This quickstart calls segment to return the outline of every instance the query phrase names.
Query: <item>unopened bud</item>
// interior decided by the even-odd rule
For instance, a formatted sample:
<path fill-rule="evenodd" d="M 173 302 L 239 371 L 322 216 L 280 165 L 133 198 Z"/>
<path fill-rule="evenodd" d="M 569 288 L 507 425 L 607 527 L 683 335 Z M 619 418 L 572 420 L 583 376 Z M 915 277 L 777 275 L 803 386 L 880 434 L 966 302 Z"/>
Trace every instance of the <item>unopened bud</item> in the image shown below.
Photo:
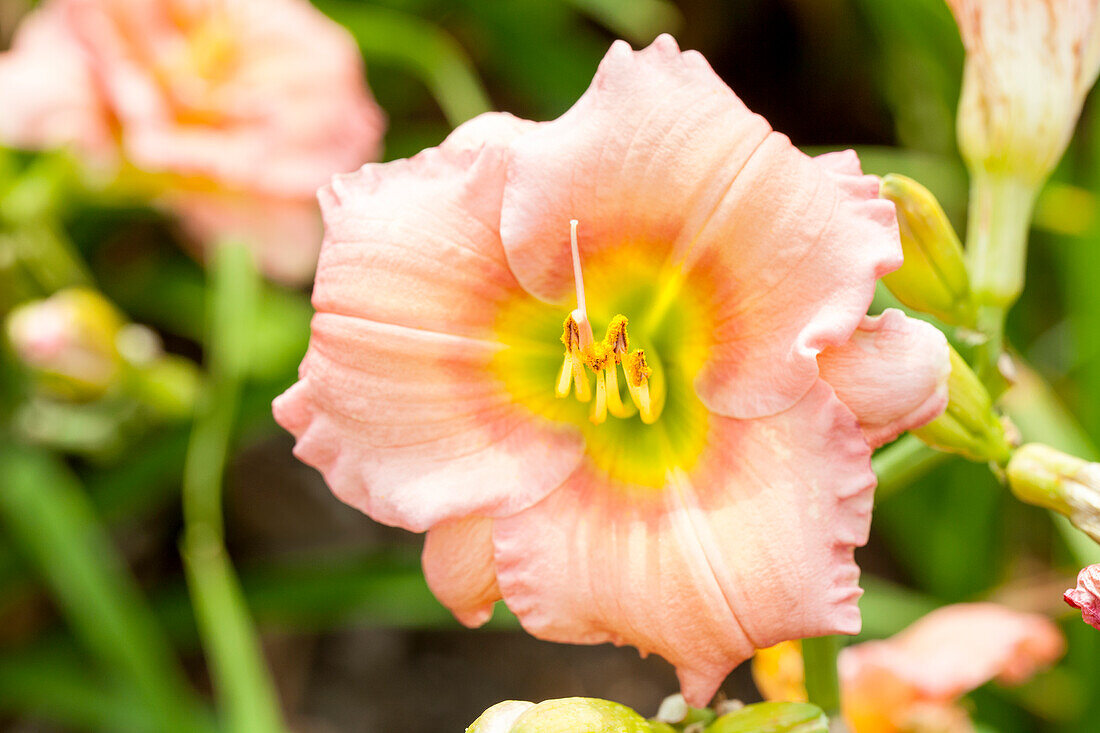
<path fill-rule="evenodd" d="M 628 707 L 607 700 L 575 697 L 544 701 L 536 705 L 527 702 L 509 701 L 492 706 L 468 728 L 466 733 L 562 733 L 568 731 L 591 733 L 664 733 L 670 728 L 662 722 L 650 723 Z"/>
<path fill-rule="evenodd" d="M 1076 587 L 1065 592 L 1064 597 L 1066 603 L 1081 610 L 1084 621 L 1095 628 L 1100 629 L 1100 564 L 1095 564 L 1082 569 L 1078 575 Z"/>
<path fill-rule="evenodd" d="M 746 706 L 738 711 L 721 716 L 707 729 L 707 733 L 828 733 L 829 727 L 828 719 L 824 712 L 816 706 L 808 703 L 776 702 L 764 702 Z"/>
<path fill-rule="evenodd" d="M 536 706 L 533 702 L 510 700 L 498 703 L 489 708 L 466 729 L 466 733 L 509 733 L 517 719 L 526 712 Z"/>
<path fill-rule="evenodd" d="M 1056 511 L 1066 516 L 1075 526 L 1100 543 L 1100 464 L 1088 462 L 1045 445 L 1032 443 L 1019 448 L 1012 457 L 1006 471 L 1010 489 L 1022 501 Z"/>
<path fill-rule="evenodd" d="M 930 314 L 947 324 L 974 328 L 977 313 L 964 260 L 962 246 L 956 233 L 939 203 L 928 189 L 911 179 L 901 175 L 889 174 L 882 179 L 880 196 L 895 203 L 904 257 L 903 267 L 883 277 L 883 282 L 903 304 L 918 311 Z"/>
<path fill-rule="evenodd" d="M 17 357 L 38 379 L 45 390 L 58 396 L 76 401 L 86 401 L 101 397 L 116 381 L 123 365 L 116 343 L 117 336 L 126 323 L 122 314 L 99 293 L 87 288 L 73 288 L 61 291 L 45 299 L 25 304 L 12 311 L 7 320 L 7 335 Z"/>
<path fill-rule="evenodd" d="M 940 450 L 959 454 L 973 461 L 991 462 L 1003 467 L 1011 457 L 1011 446 L 1007 438 L 1004 425 L 993 409 L 990 395 L 979 379 L 955 350 L 951 349 L 950 355 L 951 371 L 948 381 L 949 389 L 949 403 L 944 413 L 930 423 L 911 432 L 925 443 Z"/>

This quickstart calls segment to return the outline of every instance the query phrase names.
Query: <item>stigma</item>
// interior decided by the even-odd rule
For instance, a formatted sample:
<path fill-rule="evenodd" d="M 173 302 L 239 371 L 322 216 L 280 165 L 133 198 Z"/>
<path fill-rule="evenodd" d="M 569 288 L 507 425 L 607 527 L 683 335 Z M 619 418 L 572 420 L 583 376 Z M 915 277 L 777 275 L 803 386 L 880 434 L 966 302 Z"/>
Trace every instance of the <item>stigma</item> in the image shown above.
<path fill-rule="evenodd" d="M 627 331 L 628 319 L 619 313 L 609 321 L 603 340 L 596 341 L 587 313 L 577 234 L 578 221 L 574 218 L 570 223 L 570 237 L 577 302 L 577 306 L 564 320 L 561 341 L 566 351 L 555 389 L 558 398 L 567 398 L 572 393 L 579 402 L 591 404 L 589 420 L 596 425 L 606 422 L 608 415 L 626 420 L 638 414 L 643 423 L 652 424 L 658 419 L 663 405 L 663 390 L 654 390 L 650 387 L 663 384 L 663 380 L 653 380 L 654 372 L 643 349 L 630 350 L 630 341 Z M 625 386 L 631 402 L 625 402 L 620 391 L 619 368 L 623 370 Z M 589 380 L 589 371 L 594 377 L 594 386 Z"/>

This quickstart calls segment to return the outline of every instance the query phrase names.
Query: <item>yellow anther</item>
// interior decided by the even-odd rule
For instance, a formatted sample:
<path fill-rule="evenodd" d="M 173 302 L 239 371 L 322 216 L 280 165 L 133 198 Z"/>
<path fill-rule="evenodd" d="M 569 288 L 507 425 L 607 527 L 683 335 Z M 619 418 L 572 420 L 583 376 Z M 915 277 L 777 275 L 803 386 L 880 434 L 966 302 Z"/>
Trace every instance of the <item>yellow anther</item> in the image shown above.
<path fill-rule="evenodd" d="M 649 378 L 652 374 L 652 370 L 647 364 L 644 350 L 640 349 L 636 349 L 626 357 L 624 364 L 624 369 L 628 379 L 628 386 L 643 386 L 647 384 Z"/>
<path fill-rule="evenodd" d="M 646 362 L 644 350 L 638 349 L 626 356 L 623 363 L 627 381 L 627 386 L 633 401 L 639 411 L 642 421 L 647 424 L 652 424 L 657 418 L 660 410 L 655 410 L 649 387 L 649 378 L 653 372 Z"/>
<path fill-rule="evenodd" d="M 623 356 L 629 352 L 629 339 L 626 330 L 628 323 L 628 319 L 624 316 L 620 314 L 615 316 L 608 325 L 604 342 L 610 351 L 614 354 L 616 362 L 620 362 Z"/>
<path fill-rule="evenodd" d="M 584 370 L 585 359 L 582 341 L 586 324 L 579 324 L 572 313 L 563 322 L 563 333 L 561 340 L 565 348 L 565 355 L 556 388 L 556 394 L 560 399 L 568 396 L 571 384 L 574 386 L 577 399 L 583 402 L 591 400 L 591 389 L 587 375 Z"/>

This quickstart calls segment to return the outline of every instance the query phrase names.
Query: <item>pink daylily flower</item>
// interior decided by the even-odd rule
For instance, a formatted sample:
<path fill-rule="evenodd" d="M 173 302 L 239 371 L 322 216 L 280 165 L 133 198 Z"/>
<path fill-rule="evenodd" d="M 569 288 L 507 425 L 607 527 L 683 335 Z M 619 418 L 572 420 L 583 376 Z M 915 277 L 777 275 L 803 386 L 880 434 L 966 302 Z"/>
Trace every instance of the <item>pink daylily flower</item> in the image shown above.
<path fill-rule="evenodd" d="M 462 125 L 437 149 L 337 178 L 320 195 L 327 228 L 313 298 L 317 312 L 299 382 L 274 403 L 275 418 L 297 437 L 296 456 L 320 469 L 337 496 L 379 521 L 427 534 L 423 558 L 428 584 L 464 624 L 479 625 L 502 598 L 530 633 L 556 642 L 629 644 L 663 656 L 676 666 L 688 701 L 704 704 L 731 669 L 759 648 L 785 639 L 859 631 L 858 574 L 852 550 L 867 539 L 874 482 L 871 448 L 935 417 L 946 406 L 947 346 L 941 333 L 896 311 L 866 318 L 876 279 L 900 265 L 901 251 L 893 209 L 851 152 L 809 158 L 744 106 L 701 57 L 664 35 L 642 52 L 615 42 L 582 99 L 558 120 L 538 124 L 491 112 Z"/>
<path fill-rule="evenodd" d="M 1007 685 L 1020 684 L 1061 657 L 1065 650 L 1065 639 L 1055 624 L 1045 616 L 1020 612 L 991 603 L 954 604 L 934 611 L 890 639 L 859 644 L 844 650 L 839 659 L 844 713 L 858 733 L 886 733 L 892 731 L 923 730 L 973 731 L 969 718 L 955 702 L 961 696 L 994 679 Z"/>
<path fill-rule="evenodd" d="M 958 698 L 994 679 L 1009 685 L 1020 684 L 1061 657 L 1066 643 L 1056 624 L 1042 615 L 1020 612 L 991 603 L 955 604 L 935 610 L 891 638 L 857 644 L 842 650 L 839 659 L 842 713 L 853 733 L 917 733 L 924 730 L 945 733 L 972 733 L 974 726 Z M 806 700 L 803 666 L 797 643 L 784 643 L 758 652 L 753 664 L 754 679 L 765 699 L 796 702 Z"/>
<path fill-rule="evenodd" d="M 1078 574 L 1076 588 L 1068 589 L 1064 594 L 1064 599 L 1066 603 L 1073 607 L 1081 610 L 1083 620 L 1095 628 L 1100 629 L 1100 563 L 1084 567 Z"/>
<path fill-rule="evenodd" d="M 313 273 L 320 227 L 314 192 L 335 173 L 351 170 L 378 155 L 384 121 L 365 84 L 359 51 L 348 33 L 302 0 L 48 0 L 22 23 L 10 51 L 0 56 L 0 97 L 6 101 L 0 121 L 0 143 L 36 149 L 72 144 L 97 169 L 115 174 L 179 215 L 186 230 L 202 244 L 217 238 L 238 238 L 253 248 L 266 272 L 277 279 L 301 283 Z"/>

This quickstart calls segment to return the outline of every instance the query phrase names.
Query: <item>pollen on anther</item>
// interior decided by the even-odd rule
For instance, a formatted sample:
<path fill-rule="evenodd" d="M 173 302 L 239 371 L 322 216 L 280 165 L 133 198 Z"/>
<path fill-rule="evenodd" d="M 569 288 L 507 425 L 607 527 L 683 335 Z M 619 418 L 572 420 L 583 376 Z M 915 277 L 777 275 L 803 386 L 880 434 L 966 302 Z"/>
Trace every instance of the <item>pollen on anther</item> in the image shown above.
<path fill-rule="evenodd" d="M 647 382 L 652 373 L 652 369 L 647 364 L 644 350 L 638 349 L 629 354 L 624 361 L 624 369 L 631 384 L 635 386 L 641 386 Z"/>
<path fill-rule="evenodd" d="M 621 360 L 622 356 L 629 352 L 629 340 L 626 329 L 628 324 L 628 319 L 624 316 L 620 314 L 615 316 L 608 325 L 605 337 L 605 342 L 614 355 L 617 362 Z"/>

